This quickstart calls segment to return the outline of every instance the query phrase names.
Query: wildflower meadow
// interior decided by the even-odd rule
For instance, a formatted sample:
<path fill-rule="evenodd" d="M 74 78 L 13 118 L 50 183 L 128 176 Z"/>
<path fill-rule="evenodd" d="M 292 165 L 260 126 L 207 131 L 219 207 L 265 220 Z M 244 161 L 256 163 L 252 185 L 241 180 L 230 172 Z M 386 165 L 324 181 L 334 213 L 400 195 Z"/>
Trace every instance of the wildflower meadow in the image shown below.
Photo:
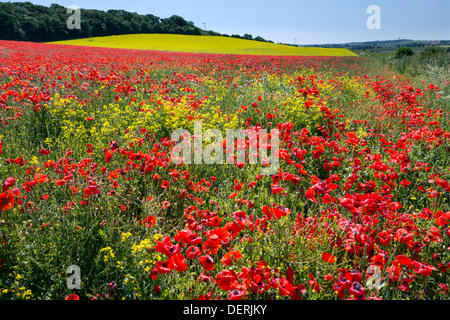
<path fill-rule="evenodd" d="M 450 95 L 449 82 L 430 83 L 398 73 L 365 57 L 318 57 L 187 53 L 88 47 L 0 40 L 0 280 L 0 300 L 78 299 L 83 300 L 354 300 L 448 299 L 450 259 L 450 183 Z M 241 132 L 244 136 L 227 136 L 227 131 Z"/>

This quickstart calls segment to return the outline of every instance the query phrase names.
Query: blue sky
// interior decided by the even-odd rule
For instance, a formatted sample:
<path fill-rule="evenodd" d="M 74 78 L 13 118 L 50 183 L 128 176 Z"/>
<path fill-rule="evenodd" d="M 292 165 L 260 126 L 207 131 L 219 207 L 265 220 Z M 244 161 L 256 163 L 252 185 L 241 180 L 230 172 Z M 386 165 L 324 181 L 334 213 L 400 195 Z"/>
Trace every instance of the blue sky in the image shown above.
<path fill-rule="evenodd" d="M 28 2 L 49 6 L 52 2 L 65 6 L 76 5 L 82 8 L 103 10 L 120 9 L 141 14 L 151 14 L 164 18 L 176 14 L 202 28 L 205 22 L 208 29 L 227 34 L 241 34 L 248 33 L 254 36 L 259 36 L 275 42 L 305 44 L 341 43 L 359 41 L 403 39 L 426 40 L 450 40 L 450 0 L 317 0 L 313 1 L 299 0 L 228 0 L 224 1 L 208 0 L 126 0 L 93 1 L 85 0 L 37 0 Z M 380 9 L 381 29 L 367 29 L 366 22 L 370 15 L 366 11 L 370 5 L 377 5 Z"/>

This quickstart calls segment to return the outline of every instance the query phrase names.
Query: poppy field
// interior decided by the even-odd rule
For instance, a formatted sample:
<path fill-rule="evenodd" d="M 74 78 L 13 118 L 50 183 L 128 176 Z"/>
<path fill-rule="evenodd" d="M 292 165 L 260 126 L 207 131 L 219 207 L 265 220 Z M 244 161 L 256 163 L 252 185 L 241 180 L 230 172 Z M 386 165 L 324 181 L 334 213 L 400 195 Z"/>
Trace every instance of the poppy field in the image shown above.
<path fill-rule="evenodd" d="M 308 300 L 381 299 L 385 300 L 448 299 L 450 259 L 450 160 L 450 82 L 436 83 L 409 79 L 365 58 L 237 55 L 166 52 L 0 41 L 0 278 L 0 300 L 78 299 L 83 300 L 206 300 L 220 299 L 275 300 L 298 299 Z M 177 142 L 171 138 L 174 131 L 184 128 L 193 134 L 195 121 L 201 122 L 203 130 L 251 129 L 256 132 L 278 130 L 278 173 L 264 176 L 260 171 L 267 163 L 249 164 L 251 139 L 233 142 L 238 151 L 244 152 L 246 161 L 225 162 L 238 157 L 224 146 L 224 162 L 210 164 L 176 163 L 171 155 Z M 274 150 L 270 134 L 264 147 L 269 153 Z"/>

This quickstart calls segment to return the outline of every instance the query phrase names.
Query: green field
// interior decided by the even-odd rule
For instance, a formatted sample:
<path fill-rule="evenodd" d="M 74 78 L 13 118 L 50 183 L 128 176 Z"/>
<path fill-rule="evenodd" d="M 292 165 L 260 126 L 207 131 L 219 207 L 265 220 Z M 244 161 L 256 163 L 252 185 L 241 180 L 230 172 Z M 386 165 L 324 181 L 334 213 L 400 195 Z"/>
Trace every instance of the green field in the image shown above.
<path fill-rule="evenodd" d="M 78 45 L 82 46 L 103 47 L 165 51 L 182 52 L 228 54 L 261 55 L 294 56 L 358 56 L 347 49 L 337 49 L 310 47 L 300 47 L 248 40 L 216 36 L 200 36 L 186 35 L 164 34 L 133 34 L 131 35 L 124 35 L 100 37 L 64 41 L 50 42 L 57 44 Z"/>

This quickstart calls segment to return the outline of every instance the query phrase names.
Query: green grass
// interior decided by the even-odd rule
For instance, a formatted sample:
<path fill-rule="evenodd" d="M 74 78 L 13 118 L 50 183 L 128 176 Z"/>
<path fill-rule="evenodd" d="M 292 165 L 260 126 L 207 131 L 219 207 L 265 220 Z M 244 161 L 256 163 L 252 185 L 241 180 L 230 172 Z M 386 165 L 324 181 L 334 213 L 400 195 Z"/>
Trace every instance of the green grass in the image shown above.
<path fill-rule="evenodd" d="M 103 47 L 165 51 L 182 52 L 228 54 L 261 55 L 294 56 L 358 56 L 348 49 L 337 49 L 310 47 L 300 47 L 248 40 L 216 36 L 201 36 L 185 35 L 163 34 L 132 34 L 130 35 L 124 35 L 100 37 L 64 41 L 50 42 L 57 44 L 78 45 L 82 46 Z"/>

